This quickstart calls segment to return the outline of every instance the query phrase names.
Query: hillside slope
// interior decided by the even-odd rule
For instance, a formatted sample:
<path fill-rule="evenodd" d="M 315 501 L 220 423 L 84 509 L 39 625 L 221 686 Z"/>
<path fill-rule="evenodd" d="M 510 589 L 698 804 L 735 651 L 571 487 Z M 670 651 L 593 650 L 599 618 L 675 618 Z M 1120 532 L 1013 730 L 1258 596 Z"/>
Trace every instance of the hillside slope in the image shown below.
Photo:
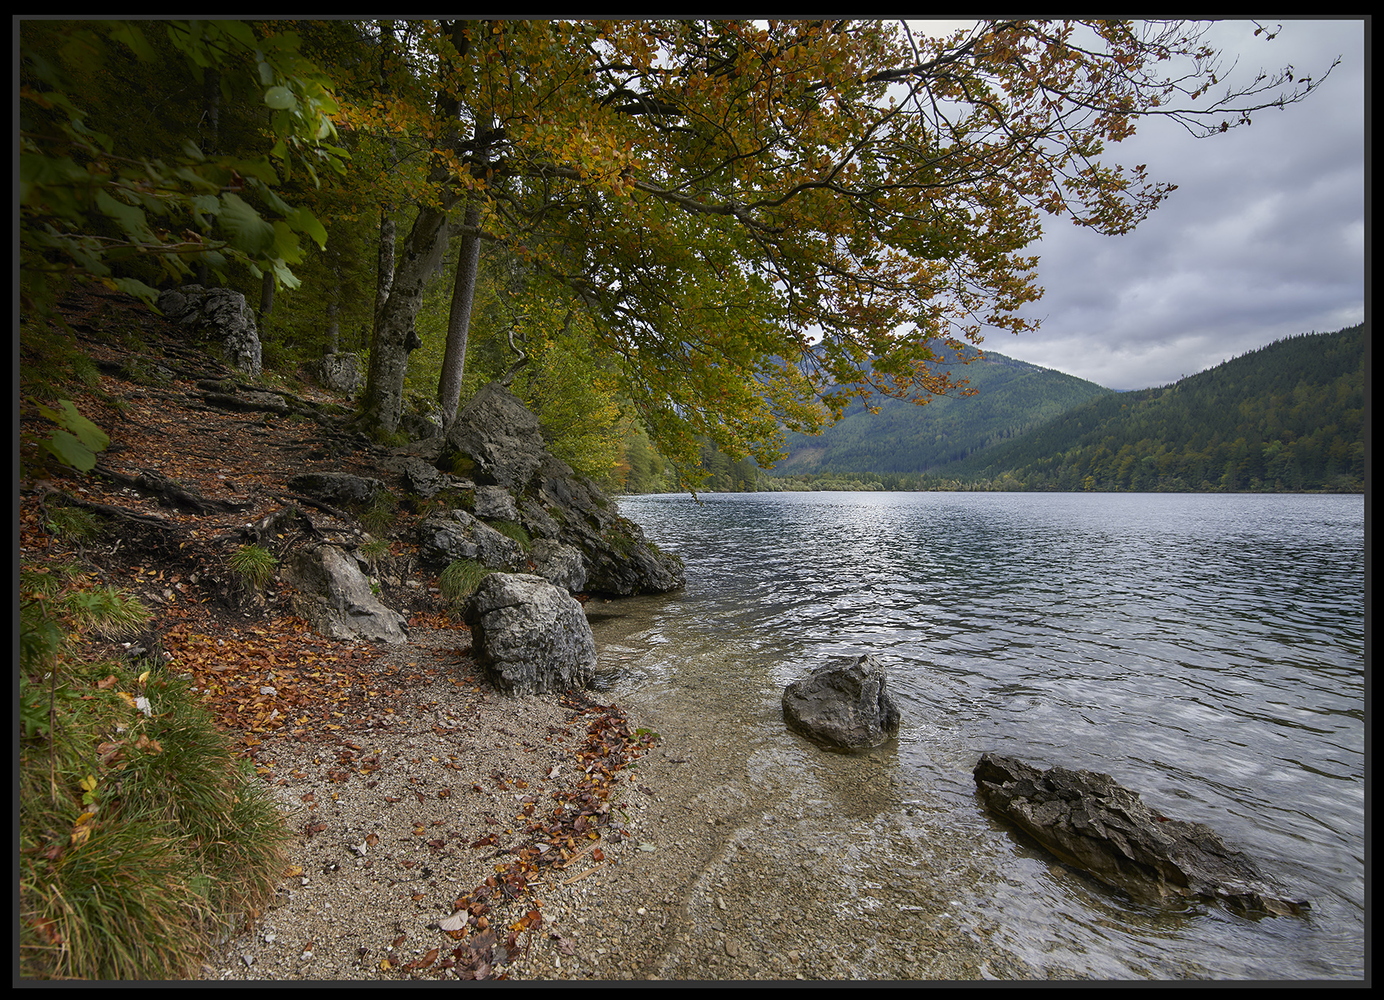
<path fill-rule="evenodd" d="M 1362 490 L 1365 472 L 1365 402 L 1366 330 L 1358 326 L 1332 333 L 1303 335 L 1279 341 L 1169 386 L 1092 398 L 1022 437 L 938 470 L 939 474 L 964 480 L 987 480 L 1001 488 L 1134 491 L 1165 490 Z"/>
<path fill-rule="evenodd" d="M 815 436 L 793 433 L 787 436 L 787 457 L 773 469 L 775 475 L 789 475 L 826 472 L 868 472 L 914 474 L 930 472 L 1024 434 L 1083 402 L 1111 394 L 1111 390 L 1081 379 L 988 351 L 983 358 L 953 372 L 970 380 L 976 395 L 936 398 L 924 406 L 892 399 L 883 400 L 878 413 L 869 414 L 861 403 L 854 403 L 838 423 Z"/>

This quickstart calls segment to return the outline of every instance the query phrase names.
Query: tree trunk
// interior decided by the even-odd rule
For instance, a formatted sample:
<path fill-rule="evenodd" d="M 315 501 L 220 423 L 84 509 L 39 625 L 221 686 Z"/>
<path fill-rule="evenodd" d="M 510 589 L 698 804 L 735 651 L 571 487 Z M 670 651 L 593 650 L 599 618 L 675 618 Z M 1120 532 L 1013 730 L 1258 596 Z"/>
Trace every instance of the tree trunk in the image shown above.
<path fill-rule="evenodd" d="M 326 313 L 327 327 L 326 331 L 327 347 L 326 354 L 335 354 L 340 352 L 340 324 L 339 319 L 341 288 L 341 283 L 339 279 L 333 282 L 329 295 L 329 300 Z"/>
<path fill-rule="evenodd" d="M 374 314 L 376 329 L 394 280 L 395 260 L 396 227 L 391 207 L 385 205 L 382 209 L 379 231 L 378 263 Z"/>
<path fill-rule="evenodd" d="M 468 204 L 464 219 L 464 225 L 467 231 L 462 235 L 449 314 L 446 346 L 440 376 L 438 394 L 444 428 L 449 426 L 458 408 L 460 392 L 465 369 L 465 362 L 478 268 L 481 252 L 481 238 L 474 232 L 480 221 L 479 207 L 473 199 Z"/>
<path fill-rule="evenodd" d="M 261 296 L 257 320 L 258 332 L 262 341 L 267 334 L 270 316 L 274 305 L 275 281 L 273 272 L 267 270 L 262 273 Z"/>
<path fill-rule="evenodd" d="M 439 209 L 420 208 L 405 246 L 402 260 L 396 269 L 391 289 L 377 320 L 362 415 L 365 422 L 391 434 L 397 431 L 402 412 L 404 377 L 407 369 L 408 353 L 422 345 L 414 327 L 427 283 L 438 266 L 447 241 L 447 203 Z"/>

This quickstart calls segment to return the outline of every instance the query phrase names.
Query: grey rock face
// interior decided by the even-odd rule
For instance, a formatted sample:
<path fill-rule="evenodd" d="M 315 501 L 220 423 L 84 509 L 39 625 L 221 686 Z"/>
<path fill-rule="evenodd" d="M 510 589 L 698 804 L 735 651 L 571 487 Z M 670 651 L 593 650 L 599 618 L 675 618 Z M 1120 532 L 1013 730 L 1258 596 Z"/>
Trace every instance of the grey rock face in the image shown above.
<path fill-rule="evenodd" d="M 869 655 L 854 659 L 846 658 L 832 661 L 818 668 L 811 674 L 788 685 L 783 694 L 782 705 L 785 722 L 793 729 L 811 738 L 833 746 L 848 749 L 862 749 L 880 745 L 899 731 L 901 715 L 887 689 L 887 678 L 883 667 Z"/>
<path fill-rule="evenodd" d="M 485 577 L 466 609 L 466 620 L 472 627 L 474 649 L 496 687 L 510 694 L 558 693 L 589 685 L 594 677 L 597 658 L 593 634 L 580 604 L 564 591 L 540 577 L 524 574 L 495 573 Z"/>
<path fill-rule="evenodd" d="M 373 593 L 369 581 L 361 571 L 355 560 L 334 545 L 322 545 L 314 548 L 296 550 L 284 566 L 283 575 L 299 592 L 295 601 L 297 611 L 321 633 L 334 638 L 365 638 L 391 643 L 407 642 L 404 617 L 383 605 Z"/>
<path fill-rule="evenodd" d="M 513 570 L 523 565 L 525 561 L 523 549 L 518 542 L 501 533 L 463 510 L 453 510 L 429 515 L 419 527 L 420 552 L 424 559 L 434 563 L 446 563 L 460 559 L 474 560 L 491 569 Z"/>
<path fill-rule="evenodd" d="M 514 497 L 508 490 L 498 486 L 478 486 L 475 492 L 474 512 L 479 517 L 489 519 L 519 521 L 519 513 Z"/>
<path fill-rule="evenodd" d="M 473 476 L 478 481 L 499 485 L 515 493 L 521 492 L 546 453 L 538 420 L 520 400 L 497 383 L 490 383 L 482 388 L 460 411 L 446 435 L 448 445 L 469 458 L 475 465 Z"/>
<path fill-rule="evenodd" d="M 548 452 L 538 422 L 519 399 L 497 384 L 488 385 L 459 411 L 447 436 L 448 447 L 472 466 L 467 473 L 478 481 L 476 514 L 517 521 L 536 539 L 548 539 L 575 548 L 583 555 L 586 572 L 585 588 L 593 592 L 619 596 L 673 590 L 685 583 L 681 561 L 650 544 L 639 527 L 619 514 L 613 502 L 588 480 L 577 475 L 568 465 Z M 500 489 L 510 497 L 509 504 L 500 499 Z"/>
<path fill-rule="evenodd" d="M 587 569 L 581 553 L 573 547 L 548 539 L 537 539 L 529 554 L 536 573 L 555 585 L 573 593 L 585 590 L 587 579 Z"/>
<path fill-rule="evenodd" d="M 323 357 L 318 366 L 318 376 L 324 386 L 338 392 L 353 396 L 361 386 L 361 366 L 359 356 L 353 353 L 333 353 Z"/>
<path fill-rule="evenodd" d="M 386 491 L 384 483 L 378 479 L 356 476 L 343 473 L 306 473 L 292 478 L 287 485 L 291 491 L 328 502 L 340 504 L 368 505 L 380 494 Z"/>
<path fill-rule="evenodd" d="M 226 289 L 188 285 L 162 292 L 158 301 L 159 308 L 167 317 L 194 330 L 195 334 L 220 343 L 228 364 L 252 376 L 259 376 L 262 372 L 262 354 L 253 313 L 243 294 Z"/>
<path fill-rule="evenodd" d="M 418 457 L 407 457 L 400 464 L 402 473 L 405 477 L 411 491 L 426 499 L 454 484 L 452 478 L 441 472 L 429 463 Z"/>
<path fill-rule="evenodd" d="M 1213 830 L 1203 824 L 1164 817 L 1145 805 L 1138 794 L 1120 785 L 1108 774 L 1056 767 L 1043 771 L 1009 757 L 984 753 L 974 770 L 979 795 L 989 808 L 1024 831 L 1063 860 L 1080 867 L 1102 881 L 1142 898 L 1161 899 L 1201 898 L 1218 900 L 1234 910 L 1251 915 L 1299 913 L 1310 907 L 1306 900 L 1283 898 L 1263 879 L 1248 856 L 1229 847 Z"/>

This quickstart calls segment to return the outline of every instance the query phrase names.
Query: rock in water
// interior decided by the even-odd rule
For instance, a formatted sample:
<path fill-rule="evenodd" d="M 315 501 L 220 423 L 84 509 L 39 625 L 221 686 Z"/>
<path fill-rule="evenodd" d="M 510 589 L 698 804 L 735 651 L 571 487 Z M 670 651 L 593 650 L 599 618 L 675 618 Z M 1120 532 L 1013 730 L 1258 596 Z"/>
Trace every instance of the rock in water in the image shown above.
<path fill-rule="evenodd" d="M 988 807 L 1023 830 L 1057 856 L 1105 882 L 1143 898 L 1212 898 L 1245 915 L 1296 914 L 1310 907 L 1307 901 L 1279 897 L 1244 854 L 1231 848 L 1212 830 L 1203 824 L 1163 817 L 1143 803 L 1138 794 L 1116 783 L 1110 775 L 1055 767 L 1045 771 L 1001 755 L 984 754 L 973 771 L 979 794 Z"/>
<path fill-rule="evenodd" d="M 525 574 L 494 573 L 485 577 L 466 609 L 466 620 L 472 627 L 474 649 L 495 685 L 509 694 L 559 693 L 589 685 L 594 677 L 597 658 L 593 634 L 579 601 L 541 577 Z"/>
<path fill-rule="evenodd" d="M 862 749 L 878 746 L 897 733 L 902 716 L 887 690 L 887 678 L 882 666 L 870 656 L 864 655 L 856 659 L 846 658 L 830 662 L 814 670 L 812 674 L 788 685 L 783 694 L 782 702 L 785 721 L 792 728 L 815 740 L 844 749 Z"/>

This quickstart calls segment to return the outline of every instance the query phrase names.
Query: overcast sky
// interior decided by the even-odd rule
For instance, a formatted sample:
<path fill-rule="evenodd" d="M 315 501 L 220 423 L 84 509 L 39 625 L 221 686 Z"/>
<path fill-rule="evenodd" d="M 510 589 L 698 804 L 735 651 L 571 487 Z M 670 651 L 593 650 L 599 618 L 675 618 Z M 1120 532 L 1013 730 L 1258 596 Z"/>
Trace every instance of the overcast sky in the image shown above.
<path fill-rule="evenodd" d="M 1037 333 L 990 332 L 985 348 L 1122 390 L 1167 384 L 1292 334 L 1333 331 L 1364 321 L 1365 74 L 1363 21 L 1288 21 L 1273 42 L 1254 37 L 1250 22 L 1216 24 L 1209 40 L 1240 62 L 1233 80 L 1292 64 L 1296 75 L 1321 76 L 1338 54 L 1343 60 L 1317 92 L 1298 105 L 1254 114 L 1252 125 L 1199 141 L 1166 120 L 1145 122 L 1133 138 L 1111 148 L 1109 159 L 1126 164 L 1148 163 L 1149 178 L 1179 187 L 1132 235 L 1105 238 L 1056 219 L 1046 220 L 1044 240 L 1030 249 L 1042 257 L 1039 273 L 1046 295 L 1024 313 L 1043 320 Z"/>

